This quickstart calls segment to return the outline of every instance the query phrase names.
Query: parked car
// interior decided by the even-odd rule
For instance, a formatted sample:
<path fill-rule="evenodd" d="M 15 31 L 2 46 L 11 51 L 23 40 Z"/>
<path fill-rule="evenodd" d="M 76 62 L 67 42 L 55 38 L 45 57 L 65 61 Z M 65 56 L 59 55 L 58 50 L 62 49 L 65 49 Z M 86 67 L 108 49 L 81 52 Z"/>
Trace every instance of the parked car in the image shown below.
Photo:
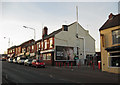
<path fill-rule="evenodd" d="M 6 61 L 7 58 L 3 56 L 1 59 L 2 61 Z"/>
<path fill-rule="evenodd" d="M 24 64 L 24 61 L 27 59 L 25 58 L 21 58 L 17 60 L 17 63 L 20 64 Z"/>
<path fill-rule="evenodd" d="M 14 58 L 13 61 L 13 63 L 17 63 L 17 58 Z"/>
<path fill-rule="evenodd" d="M 25 67 L 27 64 L 27 66 L 31 66 L 32 64 L 32 59 L 26 59 L 24 62 Z"/>
<path fill-rule="evenodd" d="M 13 61 L 13 58 L 9 58 L 8 61 L 10 63 L 14 62 Z"/>
<path fill-rule="evenodd" d="M 35 66 L 37 69 L 37 67 L 41 67 L 45 68 L 45 63 L 41 60 L 34 59 L 33 61 L 32 59 L 32 66 Z"/>

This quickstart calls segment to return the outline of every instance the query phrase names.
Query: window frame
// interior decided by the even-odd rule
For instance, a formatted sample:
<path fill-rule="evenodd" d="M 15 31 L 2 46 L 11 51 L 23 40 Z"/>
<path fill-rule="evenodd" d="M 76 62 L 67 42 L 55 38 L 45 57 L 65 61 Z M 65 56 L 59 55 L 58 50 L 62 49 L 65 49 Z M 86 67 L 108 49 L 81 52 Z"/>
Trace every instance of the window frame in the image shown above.
<path fill-rule="evenodd" d="M 118 42 L 119 39 L 119 36 L 118 39 L 115 39 L 118 41 L 115 43 L 114 39 L 115 41 L 114 36 L 116 35 L 112 32 L 118 31 L 119 33 L 120 29 L 120 28 L 118 29 L 116 29 L 111 31 L 112 33 L 112 45 L 120 44 L 119 40 Z M 117 34 L 118 37 L 119 35 L 120 37 L 120 34 Z"/>
<path fill-rule="evenodd" d="M 120 68 L 120 67 L 114 66 L 111 65 L 112 61 L 111 63 L 111 58 L 116 57 L 120 57 L 120 55 L 113 56 L 109 55 L 113 52 L 109 52 L 108 55 L 108 67 L 113 68 Z M 114 53 L 116 53 L 115 51 Z"/>

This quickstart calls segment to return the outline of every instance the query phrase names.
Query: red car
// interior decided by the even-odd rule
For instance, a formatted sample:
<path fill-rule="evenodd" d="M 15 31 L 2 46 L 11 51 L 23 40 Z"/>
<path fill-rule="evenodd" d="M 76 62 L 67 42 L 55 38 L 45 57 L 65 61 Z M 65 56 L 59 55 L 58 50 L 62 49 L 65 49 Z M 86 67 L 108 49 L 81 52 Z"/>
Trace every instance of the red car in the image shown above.
<path fill-rule="evenodd" d="M 35 66 L 37 69 L 37 67 L 41 67 L 45 68 L 45 63 L 41 60 L 34 59 L 33 61 L 32 59 L 32 66 Z"/>

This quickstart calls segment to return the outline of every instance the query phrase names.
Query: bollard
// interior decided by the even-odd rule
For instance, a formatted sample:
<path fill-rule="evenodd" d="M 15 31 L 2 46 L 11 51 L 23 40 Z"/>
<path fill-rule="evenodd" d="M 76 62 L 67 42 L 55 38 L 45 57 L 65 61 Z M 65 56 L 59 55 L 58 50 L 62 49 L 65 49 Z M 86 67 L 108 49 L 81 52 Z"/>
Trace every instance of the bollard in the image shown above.
<path fill-rule="evenodd" d="M 59 63 L 59 68 L 60 66 L 60 61 Z"/>
<path fill-rule="evenodd" d="M 93 71 L 94 69 L 94 62 L 93 64 Z"/>
<path fill-rule="evenodd" d="M 68 64 L 68 69 L 69 67 L 69 62 Z"/>
<path fill-rule="evenodd" d="M 57 67 L 57 63 L 56 61 L 56 65 Z"/>
<path fill-rule="evenodd" d="M 71 70 L 72 68 L 72 61 L 71 63 Z"/>
<path fill-rule="evenodd" d="M 63 61 L 61 64 L 61 68 L 63 65 Z"/>
<path fill-rule="evenodd" d="M 98 61 L 98 68 L 100 71 L 101 67 L 101 61 Z"/>
<path fill-rule="evenodd" d="M 66 67 L 66 64 L 64 62 L 64 67 Z"/>

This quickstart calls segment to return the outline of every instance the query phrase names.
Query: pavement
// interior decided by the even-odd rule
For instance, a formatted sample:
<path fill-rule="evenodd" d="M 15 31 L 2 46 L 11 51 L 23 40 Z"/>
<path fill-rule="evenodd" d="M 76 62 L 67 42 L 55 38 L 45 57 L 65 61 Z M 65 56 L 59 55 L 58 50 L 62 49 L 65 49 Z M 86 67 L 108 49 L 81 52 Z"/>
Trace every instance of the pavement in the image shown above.
<path fill-rule="evenodd" d="M 38 68 L 26 66 L 12 63 L 7 63 L 9 62 L 6 61 L 2 62 L 2 85 L 7 84 L 7 85 L 11 83 L 16 85 L 27 84 L 33 84 L 48 83 L 46 84 L 54 83 L 59 84 L 57 83 L 64 84 L 80 84 L 84 85 L 89 84 L 105 84 L 107 83 L 115 85 L 120 85 L 119 81 L 120 77 L 120 75 L 106 72 L 102 72 L 102 71 L 97 69 L 97 67 L 96 66 L 94 70 L 92 67 L 88 66 L 73 66 L 71 69 L 71 66 L 67 67 L 69 66 L 63 67 L 65 66 L 60 67 L 52 66 L 46 66 L 46 68 Z"/>

